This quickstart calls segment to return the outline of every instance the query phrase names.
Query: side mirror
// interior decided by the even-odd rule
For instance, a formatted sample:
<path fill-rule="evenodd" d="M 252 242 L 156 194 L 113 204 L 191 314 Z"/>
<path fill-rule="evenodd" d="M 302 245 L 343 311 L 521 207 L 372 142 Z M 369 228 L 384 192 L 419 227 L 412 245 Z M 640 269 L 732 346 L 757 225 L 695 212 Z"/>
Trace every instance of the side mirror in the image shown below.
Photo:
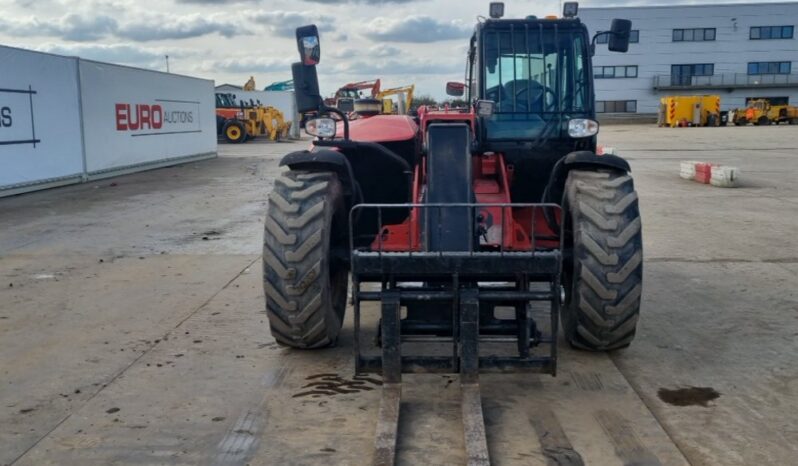
<path fill-rule="evenodd" d="M 464 95 L 465 84 L 458 82 L 447 82 L 446 87 L 446 91 L 447 95 L 455 97 L 460 97 Z"/>
<path fill-rule="evenodd" d="M 608 51 L 626 53 L 628 50 L 629 46 L 632 23 L 630 20 L 622 19 L 614 19 L 612 20 L 608 43 Z"/>
<path fill-rule="evenodd" d="M 302 64 L 308 66 L 312 66 L 317 65 L 320 61 L 320 43 L 318 30 L 315 24 L 296 28 L 296 36 Z"/>

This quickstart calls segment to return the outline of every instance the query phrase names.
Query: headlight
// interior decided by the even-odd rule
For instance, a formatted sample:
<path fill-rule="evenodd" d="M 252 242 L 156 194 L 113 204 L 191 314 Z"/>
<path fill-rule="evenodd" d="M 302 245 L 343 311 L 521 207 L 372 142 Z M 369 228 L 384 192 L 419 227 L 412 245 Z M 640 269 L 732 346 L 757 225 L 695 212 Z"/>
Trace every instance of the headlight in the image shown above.
<path fill-rule="evenodd" d="M 245 114 L 244 113 L 244 112 L 239 111 L 238 113 L 237 111 L 236 117 L 239 119 L 244 119 Z"/>
<path fill-rule="evenodd" d="M 599 132 L 599 125 L 596 121 L 588 119 L 570 119 L 568 126 L 568 135 L 574 138 L 582 138 L 594 136 Z"/>
<path fill-rule="evenodd" d="M 306 122 L 305 129 L 308 135 L 325 138 L 330 138 L 335 136 L 337 132 L 337 124 L 335 120 L 331 118 L 315 118 Z"/>

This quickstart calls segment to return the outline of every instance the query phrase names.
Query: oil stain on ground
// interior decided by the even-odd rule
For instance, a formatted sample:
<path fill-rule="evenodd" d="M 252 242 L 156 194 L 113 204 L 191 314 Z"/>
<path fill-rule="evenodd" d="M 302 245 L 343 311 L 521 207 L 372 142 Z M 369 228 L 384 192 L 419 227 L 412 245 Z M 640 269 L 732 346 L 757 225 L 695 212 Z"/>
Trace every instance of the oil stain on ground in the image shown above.
<path fill-rule="evenodd" d="M 671 389 L 660 388 L 658 391 L 659 398 L 666 403 L 676 406 L 684 407 L 685 406 L 699 406 L 708 407 L 709 402 L 720 397 L 720 393 L 713 388 L 709 387 L 683 387 L 685 388 Z"/>
<path fill-rule="evenodd" d="M 382 381 L 368 376 L 356 376 L 348 380 L 339 376 L 338 374 L 327 373 L 312 375 L 305 378 L 309 382 L 302 387 L 300 391 L 292 396 L 295 398 L 308 397 L 317 398 L 323 396 L 334 396 L 340 394 L 348 394 L 374 390 L 374 386 L 382 385 Z"/>

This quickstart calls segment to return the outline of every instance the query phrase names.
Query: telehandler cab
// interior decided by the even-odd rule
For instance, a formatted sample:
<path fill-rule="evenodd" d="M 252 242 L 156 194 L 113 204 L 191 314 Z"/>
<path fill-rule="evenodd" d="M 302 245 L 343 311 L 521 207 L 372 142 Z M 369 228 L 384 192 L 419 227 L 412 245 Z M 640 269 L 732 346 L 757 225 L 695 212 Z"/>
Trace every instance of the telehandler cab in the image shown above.
<path fill-rule="evenodd" d="M 596 154 L 597 132 L 591 59 L 593 47 L 586 27 L 576 16 L 576 3 L 567 2 L 563 18 L 503 19 L 503 4 L 491 3 L 489 19 L 480 19 L 471 38 L 465 82 L 446 85 L 451 94 L 464 94 L 471 107 L 464 111 L 419 109 L 418 120 L 402 115 L 381 115 L 349 121 L 345 112 L 323 105 L 315 69 L 321 55 L 317 28 L 312 25 L 296 29 L 301 61 L 292 67 L 299 112 L 317 112 L 305 129 L 316 137 L 311 150 L 287 154 L 280 163 L 288 168 L 276 181 L 268 202 L 263 259 L 266 308 L 273 336 L 282 345 L 299 348 L 319 348 L 335 344 L 344 320 L 350 274 L 354 312 L 355 372 L 382 372 L 384 384 L 377 429 L 374 464 L 394 464 L 402 372 L 459 373 L 461 378 L 463 418 L 469 464 L 489 464 L 478 384 L 479 371 L 522 371 L 556 374 L 559 324 L 570 345 L 595 352 L 628 347 L 635 334 L 642 288 L 642 239 L 638 202 L 628 163 L 618 156 Z M 377 355 L 367 353 L 371 344 L 361 327 L 361 310 L 380 309 Z M 610 51 L 627 52 L 631 21 L 615 19 L 608 34 Z M 361 309 L 363 301 L 378 301 L 380 306 Z"/>

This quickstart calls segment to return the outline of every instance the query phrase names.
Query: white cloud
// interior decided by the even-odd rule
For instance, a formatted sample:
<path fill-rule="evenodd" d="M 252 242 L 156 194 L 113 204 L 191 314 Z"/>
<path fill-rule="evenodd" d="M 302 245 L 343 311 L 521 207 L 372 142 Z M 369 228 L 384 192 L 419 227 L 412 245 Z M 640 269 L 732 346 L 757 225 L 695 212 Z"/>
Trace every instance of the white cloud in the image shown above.
<path fill-rule="evenodd" d="M 193 56 L 193 52 L 177 49 L 168 49 L 160 48 L 152 49 L 129 43 L 108 45 L 102 44 L 88 44 L 44 43 L 33 48 L 39 51 L 70 56 L 79 56 L 86 59 L 124 64 L 133 66 L 156 67 L 163 66 L 165 59 L 165 55 L 176 58 Z"/>
<path fill-rule="evenodd" d="M 396 75 L 447 75 L 458 72 L 463 68 L 460 61 L 430 59 L 406 61 L 399 57 L 395 58 L 365 61 L 359 60 L 342 63 L 335 66 L 335 72 L 350 74 L 360 73 L 375 78 L 383 74 Z"/>
<path fill-rule="evenodd" d="M 276 11 L 264 11 L 251 15 L 252 21 L 266 26 L 268 31 L 282 37 L 294 37 L 296 28 L 305 25 L 312 24 L 316 24 L 320 31 L 332 31 L 335 18 L 331 16 L 323 14 L 303 12 L 274 10 Z"/>
<path fill-rule="evenodd" d="M 420 43 L 435 42 L 444 40 L 459 39 L 466 40 L 474 27 L 457 20 L 439 20 L 427 15 L 412 15 L 402 19 L 381 17 L 374 18 L 366 27 L 365 36 L 375 40 L 393 42 Z"/>
<path fill-rule="evenodd" d="M 389 57 L 396 57 L 402 54 L 401 50 L 395 47 L 385 44 L 378 44 L 373 46 L 368 49 L 368 54 L 373 57 L 378 57 L 382 58 Z"/>
<path fill-rule="evenodd" d="M 141 42 L 169 39 L 187 39 L 217 33 L 225 38 L 249 33 L 239 22 L 224 19 L 218 15 L 209 16 L 197 14 L 183 15 L 135 14 L 136 20 L 120 23 L 114 18 L 108 15 L 70 14 L 61 18 L 53 19 L 26 18 L 16 20 L 0 19 L 0 27 L 5 33 L 17 36 L 52 37 L 79 42 L 97 41 L 109 37 L 114 37 Z"/>
<path fill-rule="evenodd" d="M 222 36 L 228 38 L 240 35 L 252 34 L 237 21 L 224 19 L 221 14 L 211 15 L 191 14 L 182 16 L 147 15 L 132 22 L 124 24 L 114 33 L 119 37 L 140 42 L 168 39 L 182 39 L 198 37 L 217 33 Z"/>
<path fill-rule="evenodd" d="M 256 57 L 237 57 L 218 60 L 207 60 L 202 63 L 200 69 L 208 72 L 221 71 L 233 73 L 266 73 L 281 72 L 287 70 L 290 75 L 291 59 L 279 59 Z"/>
<path fill-rule="evenodd" d="M 115 19 L 105 15 L 99 15 L 91 17 L 74 14 L 70 14 L 61 18 L 52 20 L 42 20 L 35 17 L 11 19 L 0 18 L 0 27 L 7 34 L 24 37 L 29 36 L 43 36 L 58 37 L 66 40 L 77 41 L 92 41 L 100 39 L 115 31 L 119 25 Z"/>

